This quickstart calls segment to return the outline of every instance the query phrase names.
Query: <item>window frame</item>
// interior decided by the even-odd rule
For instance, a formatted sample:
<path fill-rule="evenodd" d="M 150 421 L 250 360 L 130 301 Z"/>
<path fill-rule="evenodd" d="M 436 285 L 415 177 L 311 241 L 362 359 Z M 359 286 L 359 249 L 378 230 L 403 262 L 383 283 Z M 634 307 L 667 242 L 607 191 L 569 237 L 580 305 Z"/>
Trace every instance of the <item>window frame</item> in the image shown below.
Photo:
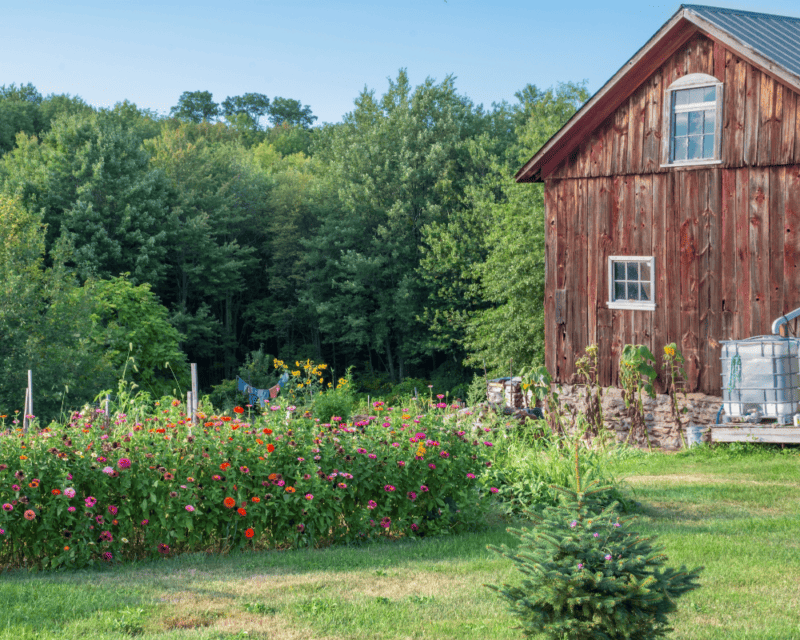
<path fill-rule="evenodd" d="M 608 256 L 608 293 L 607 308 L 612 309 L 643 310 L 655 310 L 657 306 L 655 302 L 656 295 L 655 284 L 655 256 Z M 638 301 L 618 300 L 614 300 L 614 286 L 615 282 L 613 272 L 614 262 L 635 262 L 645 262 L 649 263 L 650 271 L 650 282 L 651 300 L 647 301 L 637 300 Z"/>
<path fill-rule="evenodd" d="M 662 168 L 712 165 L 721 163 L 722 115 L 724 83 L 713 76 L 706 74 L 696 73 L 683 76 L 671 84 L 664 92 L 662 139 Z M 715 86 L 715 115 L 714 138 L 714 152 L 712 158 L 677 160 L 672 160 L 671 155 L 673 136 L 673 95 L 674 91 Z"/>

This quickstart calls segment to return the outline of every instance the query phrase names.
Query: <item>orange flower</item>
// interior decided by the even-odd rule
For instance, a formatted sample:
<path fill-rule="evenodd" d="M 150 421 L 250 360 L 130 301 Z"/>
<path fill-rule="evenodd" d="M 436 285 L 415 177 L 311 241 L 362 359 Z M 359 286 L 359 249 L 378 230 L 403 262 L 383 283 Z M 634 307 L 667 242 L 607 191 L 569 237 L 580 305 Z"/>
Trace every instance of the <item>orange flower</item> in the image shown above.
<path fill-rule="evenodd" d="M 20 454 L 19 459 L 25 461 L 23 460 L 27 460 L 27 456 L 23 455 L 21 455 Z"/>
<path fill-rule="evenodd" d="M 295 488 L 291 486 L 287 486 L 284 490 L 289 493 L 293 493 L 297 490 Z"/>
<path fill-rule="evenodd" d="M 226 497 L 223 502 L 224 506 L 228 508 L 233 508 L 236 504 L 234 499 L 230 497 Z"/>
<path fill-rule="evenodd" d="M 275 446 L 272 444 L 268 444 L 267 446 L 267 450 L 270 454 L 271 453 L 275 450 Z"/>
<path fill-rule="evenodd" d="M 253 537 L 254 535 L 254 531 L 252 528 L 248 528 L 245 532 L 245 535 L 248 539 Z"/>
<path fill-rule="evenodd" d="M 69 551 L 70 547 L 69 546 L 65 546 L 64 549 L 64 551 Z"/>
<path fill-rule="evenodd" d="M 60 489 L 54 489 L 51 491 L 52 495 L 57 495 L 61 494 L 61 493 Z"/>
<path fill-rule="evenodd" d="M 37 488 L 39 485 L 39 481 L 34 479 L 29 483 L 29 487 L 33 488 Z"/>
<path fill-rule="evenodd" d="M 219 468 L 223 471 L 224 471 L 232 465 L 228 462 L 221 463 Z"/>
<path fill-rule="evenodd" d="M 275 480 L 277 477 L 278 476 L 274 473 L 270 473 L 268 477 L 269 480 Z"/>
<path fill-rule="evenodd" d="M 256 441 L 257 444 L 262 445 L 263 443 L 263 441 L 259 438 L 257 438 Z"/>
<path fill-rule="evenodd" d="M 235 407 L 234 407 L 233 411 L 238 414 L 243 414 L 244 412 L 244 408 L 239 406 Z"/>
<path fill-rule="evenodd" d="M 231 428 L 234 430 L 238 429 L 240 425 L 239 423 L 236 423 L 231 425 Z"/>
<path fill-rule="evenodd" d="M 222 416 L 221 419 L 222 421 L 227 422 L 231 421 L 232 419 L 232 417 L 228 416 Z"/>
<path fill-rule="evenodd" d="M 272 429 L 266 428 L 261 431 L 265 434 L 269 435 L 273 433 Z"/>
<path fill-rule="evenodd" d="M 247 514 L 246 510 L 244 508 L 240 508 L 236 511 L 242 516 L 246 516 Z"/>
<path fill-rule="evenodd" d="M 254 503 L 258 503 L 260 502 L 260 498 L 256 496 L 254 497 L 252 497 L 251 500 Z"/>

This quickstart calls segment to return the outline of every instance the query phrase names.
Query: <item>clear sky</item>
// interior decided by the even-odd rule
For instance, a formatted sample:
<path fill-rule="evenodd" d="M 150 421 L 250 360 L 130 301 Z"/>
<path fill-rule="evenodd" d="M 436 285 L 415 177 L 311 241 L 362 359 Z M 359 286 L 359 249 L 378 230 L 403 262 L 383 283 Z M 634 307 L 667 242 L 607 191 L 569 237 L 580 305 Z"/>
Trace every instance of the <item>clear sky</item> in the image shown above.
<path fill-rule="evenodd" d="M 42 94 L 69 92 L 100 108 L 126 99 L 166 115 L 183 91 L 210 90 L 216 102 L 249 92 L 298 99 L 309 105 L 320 122 L 339 122 L 365 86 L 381 96 L 400 68 L 406 68 L 413 87 L 430 77 L 437 81 L 454 74 L 458 91 L 486 107 L 503 100 L 515 102 L 514 93 L 530 82 L 543 89 L 561 82 L 587 80 L 590 93 L 596 92 L 679 8 L 680 2 L 558 0 L 546 3 L 529 0 L 283 0 L 176 1 L 62 0 L 0 0 L 3 27 L 0 39 L 0 85 L 32 82 Z M 695 3 L 800 17 L 799 0 L 709 0 Z"/>

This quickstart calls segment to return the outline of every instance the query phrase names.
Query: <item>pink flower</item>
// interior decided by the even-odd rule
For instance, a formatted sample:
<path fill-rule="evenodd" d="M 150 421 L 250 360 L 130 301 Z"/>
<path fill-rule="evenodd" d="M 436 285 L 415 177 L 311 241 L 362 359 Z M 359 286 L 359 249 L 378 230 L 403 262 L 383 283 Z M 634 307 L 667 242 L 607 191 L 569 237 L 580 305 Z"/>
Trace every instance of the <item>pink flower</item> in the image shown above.
<path fill-rule="evenodd" d="M 610 554 L 605 556 L 605 560 L 608 561 L 612 560 L 612 556 Z"/>
<path fill-rule="evenodd" d="M 187 512 L 191 512 L 195 511 L 195 508 L 191 505 L 187 505 L 186 504 L 185 509 Z"/>
<path fill-rule="evenodd" d="M 116 515 L 118 512 L 118 508 L 114 505 L 109 505 L 108 508 L 108 512 L 112 514 L 112 515 Z"/>
<path fill-rule="evenodd" d="M 415 492 L 411 491 L 407 493 L 408 498 L 412 501 L 413 501 L 416 499 L 417 495 Z"/>
<path fill-rule="evenodd" d="M 410 529 L 411 527 L 411 530 L 416 532 L 419 528 L 419 525 L 415 523 L 412 523 Z"/>
<path fill-rule="evenodd" d="M 495 487 L 490 487 L 490 492 L 494 494 L 495 494 L 499 493 L 499 489 L 498 489 Z"/>
<path fill-rule="evenodd" d="M 91 508 L 95 506 L 97 502 L 96 498 L 90 496 L 85 499 L 85 504 L 87 508 Z"/>
<path fill-rule="evenodd" d="M 429 490 L 429 488 L 425 485 L 424 484 L 420 486 L 420 491 L 423 492 L 428 492 Z"/>
<path fill-rule="evenodd" d="M 314 499 L 314 496 L 311 494 L 309 493 L 304 495 L 305 498 L 310 501 Z"/>
<path fill-rule="evenodd" d="M 68 512 L 74 512 L 76 511 L 76 507 L 72 506 L 69 506 L 67 509 Z"/>
<path fill-rule="evenodd" d="M 385 491 L 390 492 L 391 492 L 395 491 L 395 487 L 392 485 L 387 484 L 387 485 L 384 486 Z"/>
<path fill-rule="evenodd" d="M 64 489 L 64 495 L 68 498 L 74 498 L 76 494 L 76 492 L 74 488 L 69 487 L 69 488 Z"/>
<path fill-rule="evenodd" d="M 476 478 L 475 474 L 471 473 L 468 473 L 466 477 L 469 479 L 474 479 Z"/>
<path fill-rule="evenodd" d="M 126 469 L 130 467 L 131 465 L 131 461 L 127 458 L 120 458 L 117 463 L 118 468 L 122 469 Z"/>
<path fill-rule="evenodd" d="M 436 465 L 433 463 L 429 463 L 428 465 L 430 469 L 434 470 L 436 469 Z"/>
<path fill-rule="evenodd" d="M 373 500 L 370 500 L 367 506 L 369 510 L 374 509 L 377 507 L 377 503 Z"/>
<path fill-rule="evenodd" d="M 373 460 L 377 458 L 376 454 L 369 454 L 368 457 Z"/>

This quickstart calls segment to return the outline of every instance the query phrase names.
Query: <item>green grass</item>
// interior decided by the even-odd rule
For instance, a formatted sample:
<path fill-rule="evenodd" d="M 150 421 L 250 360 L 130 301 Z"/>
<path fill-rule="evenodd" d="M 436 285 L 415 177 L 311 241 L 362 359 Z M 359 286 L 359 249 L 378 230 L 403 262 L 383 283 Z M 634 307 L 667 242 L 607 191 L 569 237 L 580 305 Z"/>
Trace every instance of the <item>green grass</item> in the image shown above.
<path fill-rule="evenodd" d="M 97 639 L 135 637 L 146 639 L 299 638 L 347 639 L 352 638 L 522 638 L 500 599 L 483 587 L 484 583 L 520 582 L 521 576 L 506 560 L 486 550 L 486 544 L 514 544 L 517 539 L 505 532 L 505 523 L 493 519 L 482 532 L 458 536 L 351 547 L 210 556 L 199 554 L 101 570 L 44 574 L 13 573 L 0 575 L 0 639 L 59 638 Z M 672 565 L 705 565 L 700 588 L 684 597 L 674 618 L 673 639 L 717 639 L 800 640 L 800 457 L 796 450 L 786 453 L 730 446 L 712 453 L 700 450 L 672 455 L 633 453 L 613 457 L 607 467 L 630 488 L 640 514 L 636 529 L 645 535 L 658 535 Z"/>

